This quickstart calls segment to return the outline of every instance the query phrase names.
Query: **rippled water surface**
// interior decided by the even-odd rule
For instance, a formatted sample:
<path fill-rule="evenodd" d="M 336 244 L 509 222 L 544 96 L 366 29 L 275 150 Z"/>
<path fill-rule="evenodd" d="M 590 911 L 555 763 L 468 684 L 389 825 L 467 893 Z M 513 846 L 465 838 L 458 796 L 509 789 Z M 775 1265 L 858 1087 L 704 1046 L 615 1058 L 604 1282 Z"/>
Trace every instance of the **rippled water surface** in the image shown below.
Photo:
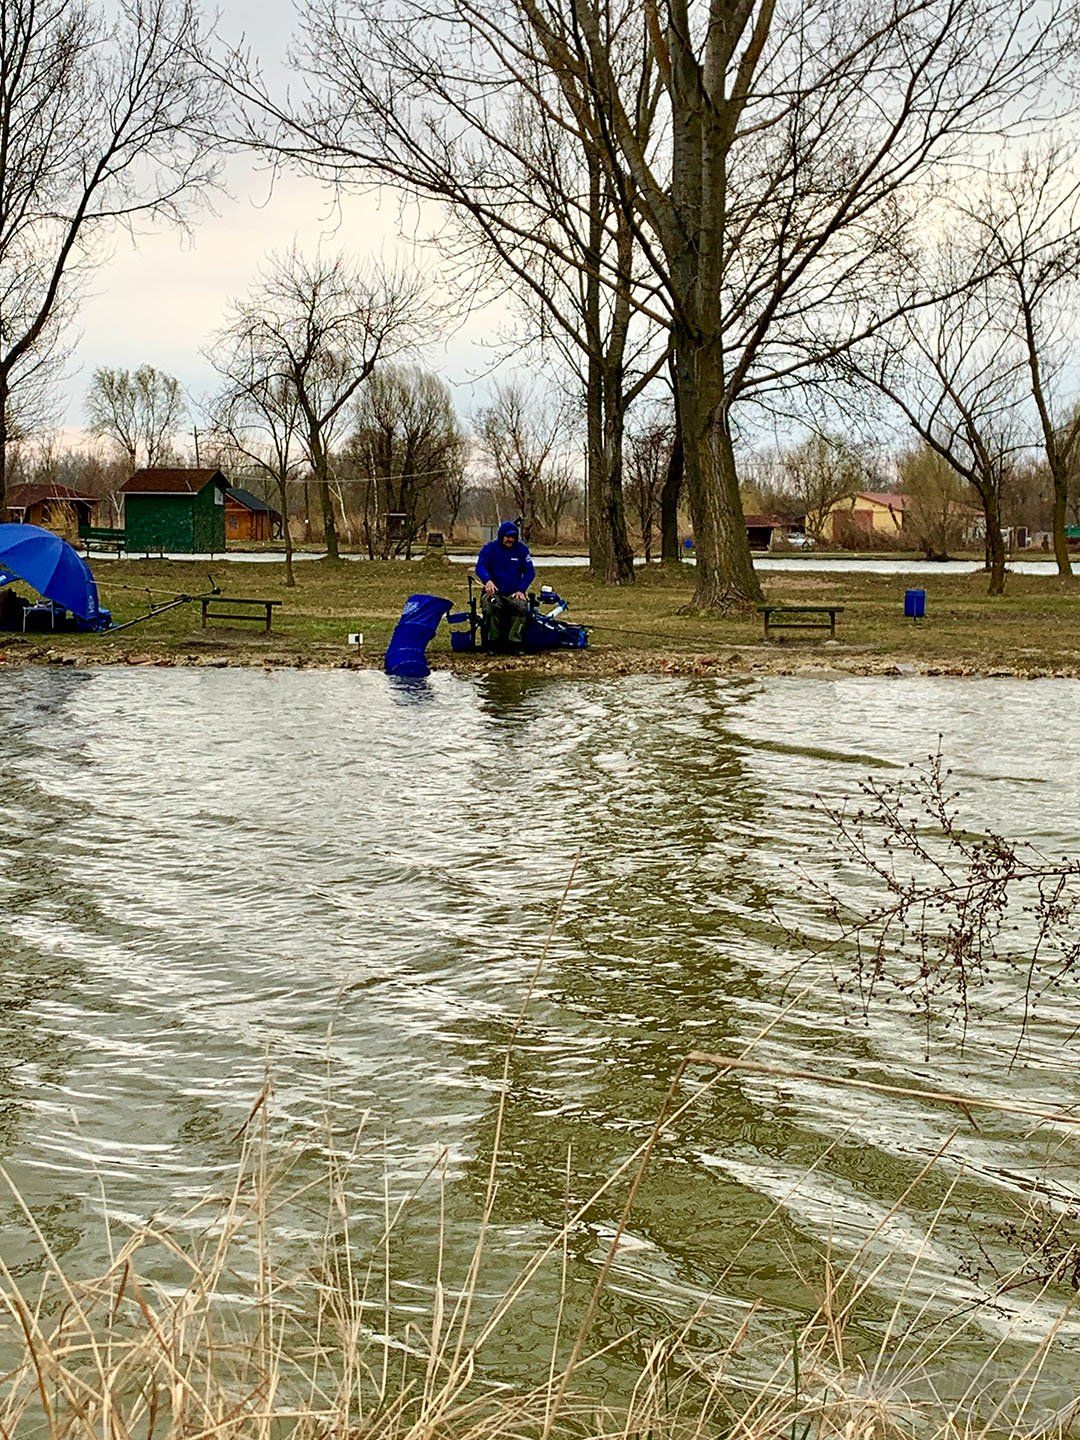
<path fill-rule="evenodd" d="M 0 1144 L 4 1166 L 58 1249 L 78 1267 L 102 1258 L 101 1192 L 120 1220 L 179 1211 L 225 1169 L 268 1066 L 283 1138 L 366 1125 L 358 1161 L 375 1215 L 384 1185 L 402 1194 L 446 1151 L 448 1245 L 464 1255 L 481 1200 L 507 1042 L 577 855 L 577 867 L 512 1062 L 493 1250 L 498 1265 L 526 1254 L 647 1135 L 680 1057 L 691 1049 L 736 1053 L 764 1032 L 754 1055 L 770 1064 L 1023 1097 L 1076 1101 L 1076 1002 L 1065 992 L 1007 1072 L 991 1025 L 976 1028 L 963 1055 L 946 1043 L 926 1062 L 918 1022 L 891 1008 L 851 1020 L 823 968 L 798 971 L 786 928 L 812 914 L 797 868 L 873 897 L 867 878 L 837 865 L 835 837 L 820 803 L 845 804 L 867 774 L 888 780 L 942 743 L 969 818 L 1059 853 L 1075 850 L 1080 824 L 1080 759 L 1073 731 L 1080 686 L 1072 681 L 557 679 L 496 675 L 399 687 L 377 674 L 166 670 L 131 673 L 28 670 L 4 676 L 1 777 L 3 799 Z M 1050 1142 L 1006 1115 L 971 1129 L 949 1108 L 764 1076 L 728 1075 L 687 1111 L 659 1147 L 619 1257 L 613 1303 L 649 1316 L 709 1301 L 721 1326 L 757 1302 L 795 1318 L 813 1309 L 820 1256 L 850 1254 L 877 1225 L 883 1254 L 921 1257 L 904 1299 L 935 1315 L 966 1306 L 975 1292 L 971 1263 L 1044 1169 Z M 593 1274 L 619 1210 L 615 1199 L 581 1230 L 571 1273 Z M 984 1326 L 1043 1333 L 1055 1314 L 1046 1296 L 1017 1319 L 989 1313 Z M 33 1268 L 36 1248 L 6 1201 L 8 1263 Z M 885 1316 L 906 1283 L 886 1264 L 867 1294 Z M 917 1173 L 956 1128 L 931 1193 L 905 1194 Z M 540 1294 L 518 1335 L 524 1352 L 553 1302 Z M 1075 1149 L 1054 1155 L 1056 1184 L 1076 1190 Z M 949 1214 L 930 1235 L 930 1216 L 952 1186 Z"/>

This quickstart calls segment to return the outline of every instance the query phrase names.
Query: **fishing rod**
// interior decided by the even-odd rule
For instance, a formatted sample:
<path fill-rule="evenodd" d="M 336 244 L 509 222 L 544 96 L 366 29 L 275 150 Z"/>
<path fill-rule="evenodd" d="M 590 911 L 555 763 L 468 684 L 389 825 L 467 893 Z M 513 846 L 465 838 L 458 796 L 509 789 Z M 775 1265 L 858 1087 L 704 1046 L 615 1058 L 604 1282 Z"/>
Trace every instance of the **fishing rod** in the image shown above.
<path fill-rule="evenodd" d="M 199 600 L 215 598 L 221 594 L 221 590 L 213 581 L 212 576 L 208 576 L 211 586 L 209 590 L 195 595 L 181 594 L 165 604 L 151 607 L 147 613 L 127 622 L 111 627 L 107 630 L 96 632 L 100 635 L 113 635 L 183 605 Z"/>
<path fill-rule="evenodd" d="M 688 637 L 684 635 L 676 635 L 660 631 L 652 631 L 648 632 L 626 628 L 600 625 L 590 623 L 583 625 L 586 629 L 663 641 L 670 641 L 688 645 L 710 643 L 715 645 L 718 637 Z"/>

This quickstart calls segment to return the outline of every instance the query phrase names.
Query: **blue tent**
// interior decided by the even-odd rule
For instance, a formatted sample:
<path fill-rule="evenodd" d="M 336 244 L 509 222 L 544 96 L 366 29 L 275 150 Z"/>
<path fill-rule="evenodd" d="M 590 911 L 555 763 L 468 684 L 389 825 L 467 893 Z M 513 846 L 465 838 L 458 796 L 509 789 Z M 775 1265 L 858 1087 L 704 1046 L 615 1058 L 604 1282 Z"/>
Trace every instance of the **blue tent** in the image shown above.
<path fill-rule="evenodd" d="M 87 562 L 66 541 L 51 531 L 26 523 L 0 523 L 0 587 L 20 579 L 38 592 L 42 597 L 71 612 L 89 630 L 107 629 L 111 619 L 110 613 L 100 607 L 96 583 Z"/>

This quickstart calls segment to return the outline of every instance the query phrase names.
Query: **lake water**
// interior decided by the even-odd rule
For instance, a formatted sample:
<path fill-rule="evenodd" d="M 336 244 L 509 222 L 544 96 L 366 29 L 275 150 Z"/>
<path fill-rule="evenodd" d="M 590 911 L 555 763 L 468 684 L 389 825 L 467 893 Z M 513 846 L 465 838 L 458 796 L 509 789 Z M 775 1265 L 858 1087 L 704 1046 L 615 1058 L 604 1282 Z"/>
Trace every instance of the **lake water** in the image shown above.
<path fill-rule="evenodd" d="M 903 559 L 864 559 L 857 556 L 834 558 L 790 554 L 786 555 L 754 555 L 754 567 L 761 572 L 864 573 L 895 575 L 954 575 L 979 573 L 983 567 L 972 560 L 952 560 L 943 562 Z M 262 564 L 284 563 L 284 555 L 276 552 L 244 552 L 232 551 L 225 555 L 168 553 L 164 559 L 189 562 L 220 562 Z M 1007 568 L 1014 573 L 1051 576 L 1057 572 L 1052 558 L 1011 560 Z M 583 568 L 589 564 L 586 555 L 536 556 L 538 570 L 553 568 Z M 99 560 L 142 560 L 143 556 L 133 553 L 120 556 L 110 555 L 93 556 L 95 565 Z M 322 553 L 300 552 L 294 555 L 295 562 L 314 561 L 325 558 Z M 471 552 L 467 554 L 452 554 L 448 557 L 455 563 L 473 564 L 477 556 Z M 349 561 L 365 564 L 367 556 L 350 554 L 342 557 Z"/>
<path fill-rule="evenodd" d="M 1005 1067 L 1001 1017 L 974 1022 L 965 1051 L 945 1037 L 924 1061 L 922 1028 L 900 1005 L 854 1017 L 839 1000 L 827 960 L 793 972 L 798 955 L 785 926 L 823 926 L 805 879 L 829 879 L 859 903 L 878 895 L 869 877 L 843 862 L 823 806 L 851 803 L 864 776 L 890 782 L 941 744 L 970 823 L 1034 842 L 1050 854 L 1075 851 L 1080 826 L 1079 683 L 842 679 L 693 680 L 644 677 L 574 681 L 505 674 L 396 684 L 375 673 L 25 669 L 4 674 L 0 779 L 5 825 L 0 874 L 5 915 L 0 973 L 0 1159 L 57 1250 L 77 1272 L 103 1262 L 102 1192 L 117 1224 L 181 1211 L 231 1166 L 234 1140 L 270 1067 L 277 1146 L 311 1142 L 330 1113 L 340 1133 L 366 1122 L 355 1193 L 356 1223 L 377 1222 L 384 1185 L 402 1195 L 446 1152 L 446 1196 L 418 1204 L 416 1258 L 402 1263 L 400 1303 L 413 1303 L 428 1281 L 424 1248 L 437 1219 L 462 1267 L 480 1207 L 507 1043 L 576 856 L 580 857 L 513 1059 L 491 1257 L 495 1287 L 647 1136 L 680 1057 L 692 1049 L 753 1054 L 774 1065 L 1025 1100 L 1080 1101 L 1075 1036 L 1080 1010 L 1067 990 L 1033 1026 L 1016 1067 Z M 880 1226 L 881 1267 L 866 1291 L 868 1334 L 900 1305 L 939 1323 L 979 1298 L 979 1255 L 1008 1251 L 999 1229 L 1045 1180 L 1049 1155 L 1059 1209 L 1077 1189 L 1076 1151 L 1021 1118 L 990 1114 L 973 1130 L 952 1108 L 795 1080 L 728 1074 L 689 1108 L 657 1150 L 618 1259 L 604 1324 L 658 1325 L 695 1307 L 722 1334 L 757 1306 L 784 1328 L 813 1310 L 821 1255 L 846 1259 Z M 1054 1288 L 969 1315 L 960 1370 L 991 1344 L 1008 1376 L 1060 1316 L 1064 1299 Z M 572 1281 L 594 1276 L 622 1202 L 611 1197 L 583 1221 L 568 1261 Z M 526 1370 L 555 1305 L 541 1285 L 500 1360 Z M 1049 1406 L 1080 1361 L 1076 1321 L 1067 1316 L 1042 1372 Z M 7 1263 L 29 1275 L 39 1253 L 12 1203 L 0 1203 Z M 955 1129 L 932 1184 L 905 1197 L 905 1188 Z"/>

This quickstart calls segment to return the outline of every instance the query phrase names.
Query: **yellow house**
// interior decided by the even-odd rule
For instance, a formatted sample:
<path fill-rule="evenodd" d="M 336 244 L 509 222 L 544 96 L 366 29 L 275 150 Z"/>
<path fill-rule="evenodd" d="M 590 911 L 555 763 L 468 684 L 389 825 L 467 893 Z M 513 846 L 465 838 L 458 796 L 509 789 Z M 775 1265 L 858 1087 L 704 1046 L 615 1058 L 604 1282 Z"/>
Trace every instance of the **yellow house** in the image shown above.
<path fill-rule="evenodd" d="M 864 546 L 877 540 L 886 541 L 896 539 L 902 532 L 909 503 L 905 495 L 892 492 L 863 492 L 845 498 L 832 507 L 826 516 L 822 527 L 825 538 L 840 546 L 851 547 Z"/>

